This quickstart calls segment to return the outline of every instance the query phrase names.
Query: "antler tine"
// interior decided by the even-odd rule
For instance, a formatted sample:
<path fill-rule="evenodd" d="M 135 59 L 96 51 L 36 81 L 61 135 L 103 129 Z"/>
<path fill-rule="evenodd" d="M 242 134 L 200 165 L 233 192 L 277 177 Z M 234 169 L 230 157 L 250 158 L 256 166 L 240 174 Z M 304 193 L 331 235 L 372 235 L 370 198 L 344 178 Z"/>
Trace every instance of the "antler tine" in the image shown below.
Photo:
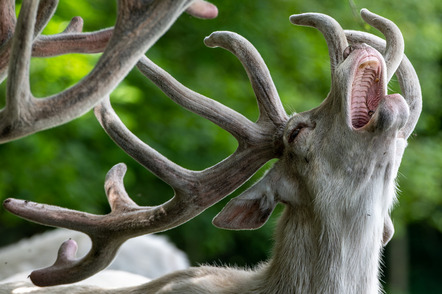
<path fill-rule="evenodd" d="M 0 113 L 0 142 L 6 142 L 45 129 L 67 122 L 81 115 L 93 107 L 100 99 L 108 94 L 124 77 L 148 48 L 153 45 L 178 17 L 184 11 L 191 5 L 192 0 L 156 0 L 152 1 L 142 0 L 136 2 L 120 0 L 117 21 L 112 36 L 106 49 L 94 68 L 88 76 L 72 87 L 56 95 L 41 99 L 35 99 L 30 92 L 28 87 L 17 87 L 24 89 L 21 102 L 15 101 L 18 96 L 13 93 L 7 99 L 7 105 Z M 20 81 L 27 79 L 27 70 L 31 53 L 29 44 L 32 44 L 32 38 L 28 38 L 26 47 L 19 47 L 20 50 L 12 50 L 10 61 L 20 59 L 20 65 L 14 71 L 23 76 Z M 102 41 L 98 47 L 102 48 L 110 34 L 110 31 L 102 31 L 91 35 L 89 41 L 85 41 L 86 44 L 96 41 L 97 38 Z M 29 30 L 34 27 L 35 17 L 20 22 Z M 14 108 L 19 102 L 22 107 L 20 111 L 20 116 L 14 115 Z M 16 33 L 13 39 L 22 39 L 23 35 Z M 17 84 L 18 80 L 11 78 L 7 82 Z M 35 6 L 37 1 L 30 1 Z M 0 61 L 0 68 L 4 64 Z M 0 59 L 4 61 L 4 55 Z M 71 43 L 70 48 L 75 44 Z M 24 3 L 24 7 L 29 5 Z M 136 39 L 132 35 L 137 35 Z"/>
<path fill-rule="evenodd" d="M 254 128 L 254 124 L 242 115 L 218 102 L 193 91 L 189 89 L 174 79 L 171 75 L 148 59 L 147 57 L 143 56 L 136 65 L 141 72 L 141 73 L 154 83 L 170 98 L 175 102 L 185 108 L 211 121 L 224 129 L 230 133 L 236 138 L 241 141 L 240 138 L 246 138 L 248 134 L 247 130 Z M 242 128 L 238 128 L 238 126 L 243 126 Z"/>
<path fill-rule="evenodd" d="M 74 33 L 78 33 L 82 32 L 83 28 L 84 22 L 82 18 L 78 16 L 74 17 L 73 17 L 65 29 L 66 30 L 63 30 L 62 34 Z"/>
<path fill-rule="evenodd" d="M 105 99 L 93 109 L 98 120 L 109 136 L 127 153 L 172 187 L 178 190 L 183 184 L 183 182 L 190 178 L 189 171 L 181 167 L 170 161 L 155 150 L 143 142 L 130 132 L 122 122 L 111 107 L 109 99 Z M 150 158 L 154 158 L 154 162 L 149 161 Z"/>
<path fill-rule="evenodd" d="M 21 109 L 29 106 L 31 97 L 27 94 L 30 92 L 29 79 L 29 57 L 32 47 L 32 43 L 34 36 L 34 27 L 39 1 L 25 1 L 22 6 L 18 20 L 12 44 L 12 52 L 14 52 L 11 57 L 10 63 L 15 65 L 9 67 L 7 88 L 6 93 L 6 104 L 5 108 L 2 112 L 2 114 L 7 112 L 10 118 L 18 119 L 20 116 Z"/>
<path fill-rule="evenodd" d="M 422 95 L 418 77 L 411 63 L 405 55 L 404 56 L 397 69 L 396 74 L 402 93 L 409 107 L 410 113 L 407 123 L 399 131 L 399 137 L 407 139 L 411 134 L 416 125 L 422 109 Z M 345 31 L 347 38 L 350 43 L 367 43 L 376 49 L 380 52 L 385 52 L 388 42 L 374 35 L 368 33 L 357 31 L 348 30 Z"/>
<path fill-rule="evenodd" d="M 59 2 L 58 0 L 40 0 L 39 3 L 39 7 L 37 12 L 35 25 L 34 30 L 34 38 L 41 34 L 41 33 L 46 26 L 47 24 L 54 14 Z"/>
<path fill-rule="evenodd" d="M 246 131 L 257 127 L 242 115 L 223 105 L 213 100 L 191 90 L 181 84 L 165 71 L 156 65 L 146 57 L 142 57 L 137 65 L 141 72 L 154 83 L 167 95 L 173 100 L 185 108 L 213 122 L 229 132 L 241 143 L 241 138 L 251 137 Z M 285 123 L 288 118 L 282 105 L 278 94 L 265 63 L 256 49 L 244 38 L 236 33 L 228 32 L 215 32 L 204 40 L 205 44 L 210 47 L 221 47 L 230 51 L 241 61 L 246 70 L 255 93 L 260 111 L 260 118 L 257 124 L 264 120 L 269 119 L 277 128 Z"/>
<path fill-rule="evenodd" d="M 290 16 L 290 20 L 293 24 L 298 25 L 315 27 L 317 29 L 322 33 L 326 41 L 328 48 L 330 59 L 332 72 L 333 73 L 335 66 L 340 63 L 343 59 L 343 53 L 345 49 L 348 45 L 344 32 L 339 23 L 330 16 L 318 13 L 305 13 L 301 14 L 295 15 Z M 334 75 L 332 74 L 332 79 Z"/>
<path fill-rule="evenodd" d="M 13 38 L 11 49 L 13 53 L 10 59 L 10 63 L 15 65 L 9 68 L 9 79 L 7 85 L 6 107 L 1 113 L 0 122 L 6 122 L 6 119 L 13 120 L 21 120 L 20 113 L 25 109 L 31 106 L 33 97 L 30 95 L 29 76 L 29 62 L 32 45 L 35 35 L 41 33 L 34 30 L 34 27 L 42 30 L 49 19 L 53 14 L 58 1 L 47 0 L 42 2 L 32 1 L 23 3 L 15 32 L 17 37 Z M 6 58 L 9 52 L 3 51 L 4 54 Z M 11 131 L 7 129 L 3 131 Z"/>
<path fill-rule="evenodd" d="M 264 61 L 259 53 L 251 43 L 243 37 L 236 33 L 225 31 L 219 31 L 211 34 L 209 37 L 205 38 L 204 43 L 209 47 L 220 47 L 229 51 L 237 57 L 243 65 L 248 75 L 257 99 L 260 112 L 260 119 L 269 119 L 276 125 L 280 125 L 286 122 L 288 117 L 281 103 L 279 96 L 268 69 Z"/>
<path fill-rule="evenodd" d="M 50 36 L 41 36 L 34 42 L 32 56 L 39 57 L 55 56 L 70 53 L 99 53 L 104 51 L 113 33 L 113 28 L 106 29 L 90 33 L 73 33 L 70 31 L 81 31 L 81 27 L 82 19 L 79 17 L 75 17 L 71 21 L 66 30 L 59 34 Z"/>
<path fill-rule="evenodd" d="M 51 205 L 39 204 L 34 202 L 14 199 L 10 198 L 5 200 L 3 206 L 11 212 L 24 218 L 41 224 L 65 228 L 80 231 L 93 237 L 100 233 L 95 224 L 103 222 L 106 216 L 98 215 L 72 210 Z M 123 180 L 127 167 L 123 164 L 117 164 L 109 170 L 106 176 L 105 183 L 105 190 L 112 212 L 106 217 L 118 217 L 112 213 L 119 213 L 132 210 L 139 208 L 129 197 L 126 192 L 124 187 Z"/>
<path fill-rule="evenodd" d="M 383 53 L 387 68 L 387 81 L 390 81 L 391 77 L 393 76 L 402 60 L 404 52 L 404 41 L 401 32 L 397 26 L 391 21 L 376 14 L 372 13 L 366 9 L 362 9 L 361 14 L 362 18 L 369 24 L 377 29 L 385 35 L 386 41 L 386 48 L 382 51 Z"/>

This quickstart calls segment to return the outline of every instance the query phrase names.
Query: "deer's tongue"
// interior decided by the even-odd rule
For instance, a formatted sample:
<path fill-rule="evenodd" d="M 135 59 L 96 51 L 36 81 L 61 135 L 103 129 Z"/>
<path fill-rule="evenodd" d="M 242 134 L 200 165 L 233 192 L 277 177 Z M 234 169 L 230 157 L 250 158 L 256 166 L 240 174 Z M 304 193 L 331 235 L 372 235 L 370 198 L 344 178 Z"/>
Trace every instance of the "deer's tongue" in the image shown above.
<path fill-rule="evenodd" d="M 383 97 L 383 92 L 381 78 L 381 67 L 379 61 L 375 58 L 366 58 L 359 66 L 357 70 L 352 84 L 351 103 L 351 107 L 350 111 L 351 115 L 351 121 L 353 128 L 358 129 L 367 125 Z"/>

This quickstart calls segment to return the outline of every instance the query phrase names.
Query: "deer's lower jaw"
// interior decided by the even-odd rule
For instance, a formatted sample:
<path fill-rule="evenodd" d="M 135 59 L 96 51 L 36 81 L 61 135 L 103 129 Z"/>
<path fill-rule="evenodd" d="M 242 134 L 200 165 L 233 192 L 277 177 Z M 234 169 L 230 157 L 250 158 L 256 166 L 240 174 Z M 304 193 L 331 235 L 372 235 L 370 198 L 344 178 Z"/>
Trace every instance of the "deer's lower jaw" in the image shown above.
<path fill-rule="evenodd" d="M 361 60 L 355 72 L 353 82 L 351 87 L 350 116 L 351 124 L 354 129 L 361 129 L 369 123 L 385 93 L 381 75 L 382 73 L 382 65 L 378 58 L 373 56 L 367 56 Z"/>

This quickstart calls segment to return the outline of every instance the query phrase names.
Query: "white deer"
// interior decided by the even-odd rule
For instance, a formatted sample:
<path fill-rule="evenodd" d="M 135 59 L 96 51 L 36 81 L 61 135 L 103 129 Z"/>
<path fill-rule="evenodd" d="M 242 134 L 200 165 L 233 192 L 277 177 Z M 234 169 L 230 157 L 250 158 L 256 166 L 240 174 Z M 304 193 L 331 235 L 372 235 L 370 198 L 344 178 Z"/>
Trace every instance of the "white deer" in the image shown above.
<path fill-rule="evenodd" d="M 331 61 L 331 90 L 322 104 L 312 110 L 287 116 L 282 106 L 268 70 L 256 49 L 244 38 L 232 32 L 216 32 L 204 40 L 207 46 L 225 48 L 237 56 L 246 69 L 258 102 L 260 115 L 256 123 L 215 101 L 189 90 L 145 57 L 137 54 L 138 68 L 175 102 L 224 128 L 238 140 L 239 145 L 234 154 L 214 166 L 201 171 L 191 171 L 175 164 L 138 139 L 125 127 L 111 107 L 109 99 L 102 100 L 95 108 L 95 114 L 108 135 L 126 152 L 173 188 L 176 195 L 169 201 L 156 207 L 140 207 L 129 198 L 123 186 L 123 179 L 126 168 L 124 164 L 115 165 L 106 176 L 105 189 L 112 211 L 106 215 L 96 215 L 15 199 L 5 199 L 4 207 L 15 214 L 38 223 L 78 230 L 89 235 L 93 242 L 92 250 L 83 258 L 75 259 L 76 243 L 71 239 L 61 245 L 56 263 L 50 267 L 34 271 L 30 277 L 34 284 L 44 286 L 72 283 L 88 277 L 106 267 L 124 241 L 137 235 L 167 230 L 184 223 L 229 194 L 242 184 L 271 158 L 279 159 L 263 178 L 242 194 L 229 202 L 213 221 L 217 227 L 232 229 L 256 229 L 264 224 L 279 201 L 286 207 L 278 223 L 272 257 L 269 261 L 251 270 L 203 266 L 176 272 L 142 285 L 116 290 L 100 290 L 75 286 L 68 288 L 49 288 L 55 293 L 68 290 L 74 293 L 188 293 L 380 293 L 379 268 L 382 249 L 392 236 L 393 227 L 389 214 L 395 199 L 395 180 L 407 139 L 414 128 L 421 110 L 421 96 L 419 82 L 412 66 L 404 55 L 404 44 L 401 33 L 394 23 L 363 9 L 361 13 L 363 19 L 384 34 L 387 42 L 367 33 L 343 30 L 335 20 L 323 14 L 309 13 L 290 16 L 291 22 L 298 25 L 313 26 L 322 32 L 327 42 Z M 395 72 L 403 94 L 387 95 L 387 84 Z M 86 96 L 108 94 L 107 88 Z M 12 131 L 7 133 L 10 139 L 14 137 Z M 120 76 L 110 80 L 122 80 Z M 25 133 L 17 130 L 18 135 Z"/>

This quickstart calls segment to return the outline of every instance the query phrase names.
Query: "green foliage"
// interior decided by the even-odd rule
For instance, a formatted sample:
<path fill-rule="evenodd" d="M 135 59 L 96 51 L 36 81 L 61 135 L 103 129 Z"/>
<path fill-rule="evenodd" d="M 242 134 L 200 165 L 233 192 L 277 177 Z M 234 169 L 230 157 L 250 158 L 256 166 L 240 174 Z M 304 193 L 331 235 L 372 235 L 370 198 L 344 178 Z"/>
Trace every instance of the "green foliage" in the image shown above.
<path fill-rule="evenodd" d="M 288 18 L 291 14 L 312 11 L 326 13 L 338 20 L 345 29 L 365 30 L 377 34 L 376 30 L 364 24 L 359 17 L 359 10 L 364 7 L 393 20 L 404 33 L 407 55 L 414 65 L 420 78 L 424 97 L 424 109 L 415 133 L 404 156 L 399 178 L 399 204 L 395 209 L 393 215 L 398 235 L 409 223 L 417 223 L 442 232 L 442 174 L 441 91 L 442 41 L 441 28 L 442 2 L 430 0 L 333 1 L 303 1 L 287 0 L 267 1 L 245 0 L 240 2 L 216 0 L 221 15 L 215 20 L 202 20 L 183 15 L 146 55 L 191 89 L 215 99 L 254 120 L 258 115 L 255 99 L 243 68 L 233 55 L 221 49 L 206 48 L 202 42 L 204 37 L 217 30 L 230 30 L 240 33 L 253 43 L 266 61 L 287 111 L 305 111 L 317 106 L 328 94 L 330 83 L 330 69 L 326 44 L 321 34 L 312 28 L 296 27 L 289 23 Z M 0 196 L 2 200 L 8 197 L 19 198 L 97 213 L 105 213 L 109 211 L 102 186 L 106 172 L 114 163 L 123 162 L 129 164 L 125 183 L 129 194 L 139 205 L 152 205 L 164 202 L 172 196 L 172 190 L 122 152 L 103 132 L 91 112 L 71 123 L 0 146 Z M 235 150 L 236 142 L 229 134 L 207 121 L 178 107 L 135 69 L 128 76 L 111 95 L 112 103 L 126 125 L 140 138 L 171 159 L 187 168 L 199 170 L 206 168 L 225 158 Z M 249 232 L 230 232 L 214 228 L 209 222 L 226 203 L 227 198 L 186 224 L 167 233 L 174 242 L 188 254 L 193 263 L 211 262 L 252 265 L 265 259 L 270 251 L 275 212 L 270 222 L 260 230 Z M 42 97 L 54 94 L 76 83 L 91 70 L 100 56 L 72 54 L 53 58 L 34 58 L 31 67 L 31 87 L 35 96 Z M 62 1 L 44 33 L 51 34 L 62 31 L 72 16 L 81 15 L 85 21 L 85 31 L 93 31 L 113 25 L 116 13 L 115 3 L 103 0 L 97 1 Z M 0 246 L 42 230 L 41 226 L 33 225 L 0 209 Z M 0 106 L 4 105 L 5 82 L 0 87 Z M 392 92 L 398 92 L 397 82 L 393 81 L 390 86 Z M 254 181 L 262 174 L 262 170 L 249 181 Z M 233 194 L 238 195 L 244 187 Z"/>

